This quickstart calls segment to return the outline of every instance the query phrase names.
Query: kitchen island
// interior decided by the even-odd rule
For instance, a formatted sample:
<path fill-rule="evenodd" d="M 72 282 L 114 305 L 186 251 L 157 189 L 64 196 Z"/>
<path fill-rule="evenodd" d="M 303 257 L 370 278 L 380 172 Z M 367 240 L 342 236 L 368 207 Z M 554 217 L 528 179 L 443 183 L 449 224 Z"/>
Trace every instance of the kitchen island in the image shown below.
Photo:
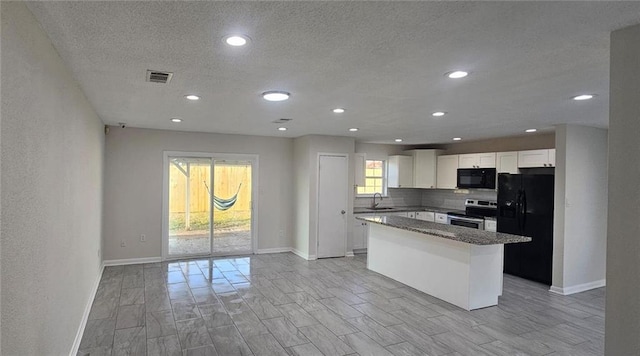
<path fill-rule="evenodd" d="M 369 223 L 367 268 L 421 291 L 465 309 L 470 310 L 497 305 L 498 297 L 502 292 L 503 245 L 509 243 L 519 243 L 532 241 L 529 237 L 473 229 L 395 216 L 357 217 Z"/>

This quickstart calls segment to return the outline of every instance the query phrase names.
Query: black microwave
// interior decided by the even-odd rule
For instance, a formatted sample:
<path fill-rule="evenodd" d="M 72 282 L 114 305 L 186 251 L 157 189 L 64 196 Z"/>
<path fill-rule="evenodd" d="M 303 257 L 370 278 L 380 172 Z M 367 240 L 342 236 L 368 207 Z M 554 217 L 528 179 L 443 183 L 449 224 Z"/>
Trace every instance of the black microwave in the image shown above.
<path fill-rule="evenodd" d="M 461 168 L 457 170 L 457 188 L 493 189 L 496 189 L 496 168 Z"/>

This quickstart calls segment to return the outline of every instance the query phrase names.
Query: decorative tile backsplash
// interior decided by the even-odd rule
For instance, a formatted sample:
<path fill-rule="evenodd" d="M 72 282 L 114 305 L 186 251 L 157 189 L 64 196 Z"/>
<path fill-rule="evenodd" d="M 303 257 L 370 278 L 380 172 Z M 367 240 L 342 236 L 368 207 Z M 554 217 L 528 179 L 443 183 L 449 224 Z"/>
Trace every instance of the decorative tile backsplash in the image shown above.
<path fill-rule="evenodd" d="M 488 190 L 480 190 L 470 189 L 468 193 L 454 193 L 454 190 L 444 189 L 421 189 L 399 188 L 388 188 L 388 196 L 384 198 L 378 206 L 383 207 L 422 206 L 438 207 L 455 210 L 464 210 L 464 203 L 466 199 L 470 198 L 486 200 L 497 200 L 497 195 L 496 191 Z M 360 197 L 355 199 L 354 207 L 358 208 L 371 206 L 372 202 L 372 197 Z M 381 200 L 376 198 L 377 202 Z"/>
<path fill-rule="evenodd" d="M 493 190 L 486 190 L 468 189 L 469 193 L 454 193 L 457 191 L 446 189 L 424 189 L 422 192 L 422 198 L 421 205 L 424 206 L 439 207 L 457 210 L 464 210 L 464 204 L 465 200 L 470 198 L 484 200 L 490 200 L 494 201 L 497 200 L 497 192 Z"/>
<path fill-rule="evenodd" d="M 384 207 L 411 206 L 420 206 L 423 198 L 423 189 L 397 188 L 388 188 L 387 197 L 384 197 L 379 206 Z M 372 197 L 368 197 L 364 198 L 355 198 L 354 207 L 370 207 L 372 203 Z M 376 197 L 376 202 L 379 202 L 379 197 Z"/>

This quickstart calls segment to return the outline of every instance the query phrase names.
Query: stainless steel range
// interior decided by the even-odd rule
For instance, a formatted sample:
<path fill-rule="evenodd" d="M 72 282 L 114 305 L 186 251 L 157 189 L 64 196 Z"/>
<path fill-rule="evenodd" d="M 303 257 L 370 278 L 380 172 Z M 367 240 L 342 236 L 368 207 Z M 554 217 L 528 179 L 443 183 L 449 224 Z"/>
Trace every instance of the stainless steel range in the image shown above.
<path fill-rule="evenodd" d="M 485 228 L 485 217 L 495 217 L 497 214 L 497 202 L 493 201 L 470 199 L 466 199 L 465 204 L 465 213 L 455 212 L 448 212 L 447 215 L 449 224 L 484 230 Z"/>

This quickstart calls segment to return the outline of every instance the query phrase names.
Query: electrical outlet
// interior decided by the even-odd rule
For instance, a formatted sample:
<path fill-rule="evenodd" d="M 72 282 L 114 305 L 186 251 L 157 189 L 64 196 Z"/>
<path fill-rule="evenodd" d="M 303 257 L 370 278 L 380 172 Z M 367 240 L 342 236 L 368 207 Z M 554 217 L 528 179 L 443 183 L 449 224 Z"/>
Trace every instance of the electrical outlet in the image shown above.
<path fill-rule="evenodd" d="M 145 234 L 141 234 L 140 237 L 140 241 L 142 242 L 146 242 L 146 236 Z"/>
<path fill-rule="evenodd" d="M 126 247 L 126 241 L 124 240 L 122 240 L 120 246 L 122 247 Z"/>

